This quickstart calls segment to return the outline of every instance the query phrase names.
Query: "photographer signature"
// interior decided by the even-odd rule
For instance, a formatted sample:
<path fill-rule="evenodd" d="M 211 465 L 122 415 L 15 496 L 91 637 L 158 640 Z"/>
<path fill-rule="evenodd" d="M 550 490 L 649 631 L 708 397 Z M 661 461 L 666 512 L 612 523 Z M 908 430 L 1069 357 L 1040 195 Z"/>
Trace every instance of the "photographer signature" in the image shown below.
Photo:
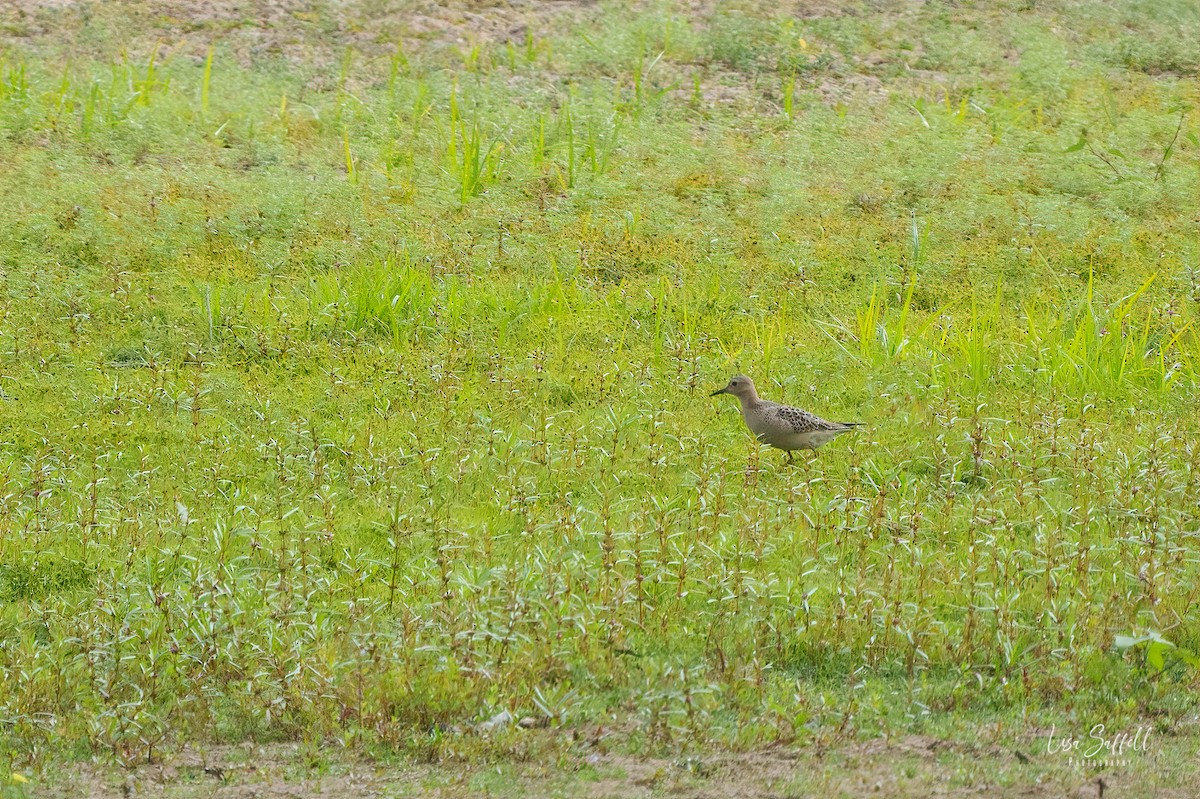
<path fill-rule="evenodd" d="M 1095 724 L 1084 739 L 1071 736 L 1056 738 L 1056 727 L 1052 726 L 1047 741 L 1047 754 L 1064 753 L 1085 759 L 1104 759 L 1121 757 L 1127 752 L 1147 752 L 1152 728 L 1140 726 L 1131 734 L 1127 732 L 1117 732 L 1109 735 L 1104 724 Z"/>

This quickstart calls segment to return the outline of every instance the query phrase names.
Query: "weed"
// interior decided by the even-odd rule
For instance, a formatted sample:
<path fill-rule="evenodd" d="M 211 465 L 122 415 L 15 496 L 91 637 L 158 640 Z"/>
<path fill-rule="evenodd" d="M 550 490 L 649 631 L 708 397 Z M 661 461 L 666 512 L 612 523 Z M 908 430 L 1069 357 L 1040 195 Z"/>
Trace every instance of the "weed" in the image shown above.
<path fill-rule="evenodd" d="M 169 49 L 124 26 L 126 54 L 97 43 L 69 59 L 50 57 L 95 32 L 69 14 L 7 47 L 0 70 L 0 403 L 0 671 L 0 775 L 70 753 L 134 765 L 199 742 L 293 740 L 309 769 L 326 770 L 329 741 L 439 760 L 523 758 L 521 718 L 592 750 L 669 751 L 689 778 L 708 778 L 707 750 L 809 740 L 816 744 L 1090 713 L 1111 720 L 1193 714 L 1199 604 L 1194 510 L 1200 498 L 1200 362 L 1193 199 L 1197 146 L 1187 85 L 1190 8 L 1170 4 L 1179 32 L 1139 7 L 1064 6 L 1012 14 L 971 6 L 788 19 L 742 4 L 693 21 L 681 6 L 587 8 L 591 21 L 454 47 L 404 33 L 402 52 L 373 12 L 315 32 L 303 16 L 222 29 L 219 60 L 206 21 Z M 732 408 L 704 396 L 738 370 L 757 376 L 766 396 L 867 424 L 793 470 L 747 435 Z M 121 4 L 95 4 L 89 25 L 124 23 Z"/>

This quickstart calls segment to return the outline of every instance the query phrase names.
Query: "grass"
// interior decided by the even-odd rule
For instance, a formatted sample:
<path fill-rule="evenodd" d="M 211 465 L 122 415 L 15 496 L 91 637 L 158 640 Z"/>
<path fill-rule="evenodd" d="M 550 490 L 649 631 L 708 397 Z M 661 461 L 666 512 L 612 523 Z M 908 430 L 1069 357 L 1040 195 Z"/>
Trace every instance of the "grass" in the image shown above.
<path fill-rule="evenodd" d="M 1197 15 L 1191 4 L 1067 3 L 964 8 L 903 5 L 800 19 L 724 3 L 707 19 L 662 2 L 633 13 L 616 4 L 531 17 L 523 40 L 478 37 L 462 48 L 370 8 L 268 19 L 261 53 L 217 18 L 180 23 L 113 9 L 7 18 L 0 60 L 0 286 L 0 662 L 0 761 L 24 769 L 94 752 L 126 764 L 161 758 L 191 742 L 300 741 L 393 749 L 431 760 L 516 755 L 515 730 L 493 737 L 474 728 L 505 709 L 566 732 L 608 727 L 624 752 L 700 752 L 999 727 L 1152 723 L 1180 736 L 1196 706 L 1200 479 L 1200 259 L 1195 238 Z M 753 374 L 766 395 L 868 425 L 795 471 L 748 438 L 730 406 L 706 396 L 737 370 Z"/>

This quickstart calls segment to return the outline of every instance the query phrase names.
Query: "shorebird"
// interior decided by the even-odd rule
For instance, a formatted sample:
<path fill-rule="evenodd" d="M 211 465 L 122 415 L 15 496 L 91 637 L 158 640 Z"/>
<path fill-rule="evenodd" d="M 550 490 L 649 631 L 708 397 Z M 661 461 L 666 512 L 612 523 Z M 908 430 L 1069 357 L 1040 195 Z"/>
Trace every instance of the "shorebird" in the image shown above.
<path fill-rule="evenodd" d="M 861 424 L 857 422 L 848 423 L 830 422 L 804 410 L 761 399 L 758 395 L 753 381 L 746 375 L 735 375 L 726 386 L 709 395 L 731 394 L 740 400 L 742 417 L 750 431 L 763 443 L 787 452 L 789 463 L 794 462 L 793 451 L 816 449 L 839 435 L 850 431 Z"/>

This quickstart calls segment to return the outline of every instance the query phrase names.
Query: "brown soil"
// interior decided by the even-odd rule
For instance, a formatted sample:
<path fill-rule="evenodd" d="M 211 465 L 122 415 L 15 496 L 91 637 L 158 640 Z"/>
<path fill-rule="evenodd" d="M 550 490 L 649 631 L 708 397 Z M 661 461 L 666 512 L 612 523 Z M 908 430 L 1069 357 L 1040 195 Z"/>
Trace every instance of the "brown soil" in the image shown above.
<path fill-rule="evenodd" d="M 465 1 L 444 3 L 415 0 L 332 3 L 309 0 L 136 0 L 107 4 L 78 0 L 6 0 L 0 3 L 0 41 L 31 48 L 68 48 L 73 56 L 110 54 L 116 47 L 127 49 L 133 58 L 159 44 L 168 55 L 203 58 L 209 45 L 215 42 L 245 65 L 254 58 L 280 57 L 293 63 L 336 64 L 350 46 L 360 58 L 391 55 L 399 46 L 409 50 L 422 46 L 467 48 L 484 42 L 524 42 L 527 31 L 539 36 L 565 31 L 586 20 L 595 7 L 590 0 L 519 1 L 490 3 Z"/>
<path fill-rule="evenodd" d="M 1044 738 L 1030 739 L 1023 751 L 998 745 L 954 742 L 926 736 L 909 736 L 833 747 L 776 747 L 742 753 L 721 753 L 673 758 L 643 758 L 601 753 L 546 756 L 545 761 L 425 764 L 357 758 L 342 750 L 312 750 L 293 745 L 213 747 L 203 752 L 189 749 L 160 763 L 127 769 L 99 764 L 78 765 L 32 783 L 42 789 L 32 795 L 68 799 L 107 799 L 111 797 L 310 799 L 317 797 L 451 797 L 484 795 L 537 797 L 559 796 L 624 799 L 659 796 L 731 799 L 778 797 L 997 797 L 1093 799 L 1144 796 L 1184 799 L 1200 795 L 1200 777 L 1183 766 L 1193 761 L 1197 741 L 1189 739 L 1160 740 L 1152 750 L 1130 758 L 1127 766 L 1095 770 L 1068 763 L 1063 755 L 1045 753 Z"/>

